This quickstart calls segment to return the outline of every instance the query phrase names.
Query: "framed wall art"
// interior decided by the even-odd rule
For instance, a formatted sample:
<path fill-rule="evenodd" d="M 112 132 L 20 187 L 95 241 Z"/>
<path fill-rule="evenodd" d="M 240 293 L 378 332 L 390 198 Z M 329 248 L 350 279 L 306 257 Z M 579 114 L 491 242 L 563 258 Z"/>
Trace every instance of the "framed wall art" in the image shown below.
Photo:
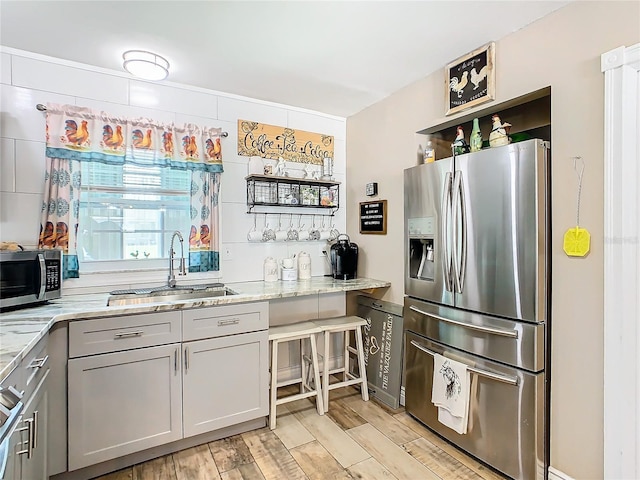
<path fill-rule="evenodd" d="M 491 42 L 455 60 L 447 65 L 445 71 L 446 93 L 445 98 L 446 116 L 495 99 L 495 43 Z"/>

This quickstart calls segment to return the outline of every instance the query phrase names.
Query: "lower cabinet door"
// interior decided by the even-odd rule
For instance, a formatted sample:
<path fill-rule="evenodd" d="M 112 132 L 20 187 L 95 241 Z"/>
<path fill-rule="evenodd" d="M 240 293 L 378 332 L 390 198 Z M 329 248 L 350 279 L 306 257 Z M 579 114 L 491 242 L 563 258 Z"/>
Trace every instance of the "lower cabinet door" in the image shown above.
<path fill-rule="evenodd" d="M 2 480 L 21 480 L 22 464 L 21 456 L 24 449 L 25 455 L 27 446 L 23 448 L 23 437 L 21 429 L 24 424 L 20 415 L 15 421 L 12 432 L 4 440 L 0 447 L 0 476 Z"/>
<path fill-rule="evenodd" d="M 31 449 L 31 456 L 22 454 L 22 473 L 20 477 L 23 480 L 48 480 L 48 474 L 47 470 L 48 448 L 48 391 L 47 378 L 50 373 L 47 371 L 26 405 L 23 415 L 23 422 L 26 420 L 31 423 L 31 434 L 23 430 L 25 449 Z M 31 442 L 29 446 L 27 442 Z"/>
<path fill-rule="evenodd" d="M 68 390 L 69 470 L 74 470 L 173 441 L 182 438 L 182 415 L 180 358 L 180 343 L 72 359 L 68 363 Z"/>
<path fill-rule="evenodd" d="M 268 415 L 268 332 L 265 330 L 252 333 L 242 334 L 189 342 L 183 344 L 183 403 L 184 433 L 185 437 L 207 432 Z"/>

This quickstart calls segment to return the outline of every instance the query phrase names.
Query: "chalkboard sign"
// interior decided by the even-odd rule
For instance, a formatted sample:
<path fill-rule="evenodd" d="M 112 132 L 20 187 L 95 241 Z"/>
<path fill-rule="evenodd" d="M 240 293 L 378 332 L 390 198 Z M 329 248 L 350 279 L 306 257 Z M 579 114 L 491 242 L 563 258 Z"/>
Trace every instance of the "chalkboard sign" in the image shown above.
<path fill-rule="evenodd" d="M 378 200 L 380 201 L 368 202 L 360 202 L 360 234 L 387 234 L 387 200 Z"/>

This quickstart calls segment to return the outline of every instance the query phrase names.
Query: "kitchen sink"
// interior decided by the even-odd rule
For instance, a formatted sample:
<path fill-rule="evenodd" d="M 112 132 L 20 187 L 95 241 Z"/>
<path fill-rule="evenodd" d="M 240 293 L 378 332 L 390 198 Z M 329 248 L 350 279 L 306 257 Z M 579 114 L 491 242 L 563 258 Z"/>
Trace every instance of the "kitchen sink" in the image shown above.
<path fill-rule="evenodd" d="M 133 305 L 142 304 L 171 302 L 176 301 L 234 295 L 238 293 L 219 283 L 214 284 L 168 287 L 163 287 L 144 289 L 119 290 L 111 292 L 108 298 L 107 306 Z"/>

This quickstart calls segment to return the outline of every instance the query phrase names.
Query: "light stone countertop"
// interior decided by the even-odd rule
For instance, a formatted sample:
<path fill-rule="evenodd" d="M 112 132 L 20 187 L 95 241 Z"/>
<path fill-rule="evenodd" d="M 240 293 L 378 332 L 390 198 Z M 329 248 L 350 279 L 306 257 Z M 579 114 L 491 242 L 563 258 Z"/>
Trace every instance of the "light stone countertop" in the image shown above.
<path fill-rule="evenodd" d="M 108 293 L 65 296 L 43 305 L 0 313 L 0 382 L 7 376 L 38 341 L 46 335 L 54 323 L 62 321 L 70 321 L 121 315 L 155 312 L 267 300 L 292 297 L 359 290 L 366 291 L 390 286 L 390 282 L 364 278 L 349 280 L 335 280 L 329 277 L 314 277 L 309 280 L 286 282 L 281 281 L 270 283 L 260 281 L 232 283 L 224 285 L 238 294 L 233 295 L 126 306 L 107 306 Z"/>

